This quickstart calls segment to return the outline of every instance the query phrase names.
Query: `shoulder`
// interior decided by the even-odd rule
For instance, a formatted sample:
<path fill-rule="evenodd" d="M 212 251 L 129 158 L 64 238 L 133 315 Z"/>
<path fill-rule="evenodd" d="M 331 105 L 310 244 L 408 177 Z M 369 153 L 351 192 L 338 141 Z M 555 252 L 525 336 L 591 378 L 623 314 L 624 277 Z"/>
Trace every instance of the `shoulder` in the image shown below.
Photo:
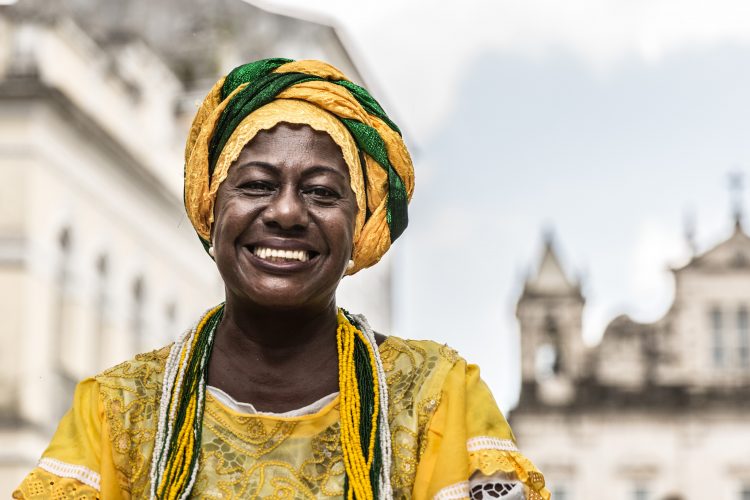
<path fill-rule="evenodd" d="M 417 393 L 423 396 L 432 395 L 440 393 L 447 377 L 452 368 L 457 364 L 465 363 L 456 350 L 446 345 L 428 340 L 411 340 L 390 336 L 380 347 L 381 360 L 388 379 L 388 384 L 392 390 Z"/>
<path fill-rule="evenodd" d="M 172 344 L 156 350 L 137 355 L 133 358 L 104 371 L 94 378 L 99 385 L 101 392 L 106 396 L 120 395 L 124 396 L 129 394 L 136 397 L 155 396 L 160 392 L 164 369 Z"/>
<path fill-rule="evenodd" d="M 441 344 L 437 342 L 429 340 L 418 340 L 404 339 L 389 335 L 381 345 L 380 349 L 382 358 L 393 360 L 402 359 L 408 361 L 415 369 L 426 364 L 430 366 L 439 364 L 452 365 L 462 359 L 457 352 L 457 351 L 446 344 Z"/>

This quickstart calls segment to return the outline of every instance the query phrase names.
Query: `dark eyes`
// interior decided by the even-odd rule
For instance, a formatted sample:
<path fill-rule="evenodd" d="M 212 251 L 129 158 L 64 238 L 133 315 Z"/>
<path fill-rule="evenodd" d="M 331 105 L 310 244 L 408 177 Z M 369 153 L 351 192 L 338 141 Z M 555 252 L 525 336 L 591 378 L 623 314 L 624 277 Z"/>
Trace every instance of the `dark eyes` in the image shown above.
<path fill-rule="evenodd" d="M 250 192 L 263 193 L 267 193 L 271 192 L 275 190 L 275 186 L 269 182 L 263 181 L 252 181 L 243 184 L 239 187 L 242 189 Z"/>
<path fill-rule="evenodd" d="M 327 202 L 332 202 L 341 198 L 341 195 L 336 191 L 328 187 L 318 185 L 301 189 L 302 194 L 316 201 L 324 203 Z M 262 196 L 269 195 L 275 192 L 278 188 L 276 184 L 266 181 L 251 181 L 240 185 L 240 189 L 247 192 L 252 195 Z"/>
<path fill-rule="evenodd" d="M 320 199 L 338 199 L 340 196 L 336 192 L 331 189 L 321 186 L 317 186 L 304 190 L 303 193 L 304 193 Z"/>

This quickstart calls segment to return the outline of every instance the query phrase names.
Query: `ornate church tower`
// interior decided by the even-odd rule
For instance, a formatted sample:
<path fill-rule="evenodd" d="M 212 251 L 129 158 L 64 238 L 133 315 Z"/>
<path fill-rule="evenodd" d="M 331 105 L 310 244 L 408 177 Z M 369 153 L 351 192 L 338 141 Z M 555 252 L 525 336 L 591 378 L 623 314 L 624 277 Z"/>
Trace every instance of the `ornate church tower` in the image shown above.
<path fill-rule="evenodd" d="M 522 399 L 535 398 L 546 404 L 566 404 L 573 399 L 574 382 L 582 377 L 584 372 L 584 348 L 582 340 L 582 314 L 584 302 L 579 283 L 573 281 L 566 275 L 555 252 L 551 237 L 547 235 L 542 257 L 537 269 L 527 280 L 517 306 L 516 314 L 520 325 L 522 363 Z"/>

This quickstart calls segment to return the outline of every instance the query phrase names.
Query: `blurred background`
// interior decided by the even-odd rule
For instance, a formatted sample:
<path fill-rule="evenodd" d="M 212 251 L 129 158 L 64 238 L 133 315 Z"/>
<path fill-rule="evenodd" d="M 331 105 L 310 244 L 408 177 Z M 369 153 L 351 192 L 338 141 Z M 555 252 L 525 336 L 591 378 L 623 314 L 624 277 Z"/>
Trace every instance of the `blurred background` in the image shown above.
<path fill-rule="evenodd" d="M 222 283 L 185 217 L 181 202 L 182 148 L 193 113 L 216 79 L 241 63 L 264 57 L 317 58 L 330 62 L 370 89 L 401 127 L 415 159 L 417 180 L 408 229 L 381 265 L 344 280 L 339 299 L 344 307 L 367 314 L 376 330 L 409 338 L 428 338 L 449 344 L 477 365 L 512 424 L 522 450 L 545 472 L 554 500 L 750 500 L 750 241 L 744 224 L 750 149 L 750 3 L 738 1 L 517 0 L 444 2 L 382 0 L 376 3 L 286 0 L 0 0 L 0 491 L 9 492 L 34 465 L 68 405 L 76 382 L 136 354 L 168 343 L 223 296 Z"/>

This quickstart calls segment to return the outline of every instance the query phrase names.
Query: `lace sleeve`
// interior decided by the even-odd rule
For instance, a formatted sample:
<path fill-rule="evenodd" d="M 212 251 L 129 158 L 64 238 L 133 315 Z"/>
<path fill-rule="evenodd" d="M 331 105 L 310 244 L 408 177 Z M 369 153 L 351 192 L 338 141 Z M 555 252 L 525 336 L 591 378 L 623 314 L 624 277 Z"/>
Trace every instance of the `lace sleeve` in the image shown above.
<path fill-rule="evenodd" d="M 26 477 L 13 494 L 13 498 L 66 500 L 71 499 L 98 499 L 101 486 L 102 427 L 98 384 L 92 379 L 87 379 L 78 384 L 73 399 L 73 405 L 60 422 L 52 439 L 36 467 Z"/>
<path fill-rule="evenodd" d="M 550 492 L 546 489 L 543 475 L 518 449 L 511 430 L 488 388 L 480 378 L 478 368 L 460 359 L 453 367 L 444 384 L 440 403 L 428 426 L 426 448 L 418 468 L 414 494 L 437 500 L 493 499 L 514 500 L 550 500 Z"/>

